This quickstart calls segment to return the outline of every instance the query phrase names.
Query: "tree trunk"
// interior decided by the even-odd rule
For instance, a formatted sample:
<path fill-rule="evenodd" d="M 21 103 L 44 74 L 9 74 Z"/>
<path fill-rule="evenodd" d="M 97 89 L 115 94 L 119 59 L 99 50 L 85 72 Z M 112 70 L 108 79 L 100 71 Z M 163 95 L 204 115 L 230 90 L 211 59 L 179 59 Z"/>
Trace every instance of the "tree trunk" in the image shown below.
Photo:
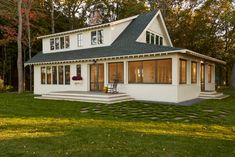
<path fill-rule="evenodd" d="M 231 79 L 231 86 L 234 90 L 235 88 L 235 62 L 233 65 Z"/>
<path fill-rule="evenodd" d="M 23 79 L 23 68 L 22 51 L 22 13 L 21 9 L 22 5 L 22 0 L 17 0 L 18 16 L 18 33 L 17 37 L 18 53 L 17 63 L 18 75 L 18 93 L 23 93 L 24 86 Z"/>
<path fill-rule="evenodd" d="M 51 29 L 52 33 L 55 33 L 55 24 L 54 11 L 54 0 L 51 0 Z"/>
<path fill-rule="evenodd" d="M 32 58 L 31 47 L 31 32 L 30 21 L 29 16 L 31 9 L 32 1 L 30 0 L 28 2 L 28 7 L 26 11 L 26 20 L 27 26 L 28 42 L 29 58 L 30 59 Z M 32 91 L 32 65 L 30 65 L 29 70 L 29 82 L 30 80 L 29 90 Z"/>

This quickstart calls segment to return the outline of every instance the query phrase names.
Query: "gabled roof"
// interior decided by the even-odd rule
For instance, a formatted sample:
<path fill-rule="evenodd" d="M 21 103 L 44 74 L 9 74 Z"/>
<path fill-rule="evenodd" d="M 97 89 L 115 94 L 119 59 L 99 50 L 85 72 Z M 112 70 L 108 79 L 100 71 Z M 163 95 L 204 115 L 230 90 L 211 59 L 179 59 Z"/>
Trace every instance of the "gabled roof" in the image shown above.
<path fill-rule="evenodd" d="M 110 46 L 85 49 L 81 49 L 69 51 L 60 52 L 52 53 L 39 53 L 30 60 L 25 63 L 25 65 L 38 64 L 56 63 L 61 62 L 67 62 L 84 61 L 96 59 L 105 59 L 119 57 L 119 58 L 129 56 L 133 56 L 131 57 L 137 56 L 154 55 L 158 54 L 165 53 L 177 52 L 186 53 L 186 49 L 172 47 L 168 46 L 163 46 L 136 42 L 137 39 L 157 13 L 157 11 L 152 11 L 152 12 L 141 14 L 131 22 L 123 32 L 119 36 Z"/>

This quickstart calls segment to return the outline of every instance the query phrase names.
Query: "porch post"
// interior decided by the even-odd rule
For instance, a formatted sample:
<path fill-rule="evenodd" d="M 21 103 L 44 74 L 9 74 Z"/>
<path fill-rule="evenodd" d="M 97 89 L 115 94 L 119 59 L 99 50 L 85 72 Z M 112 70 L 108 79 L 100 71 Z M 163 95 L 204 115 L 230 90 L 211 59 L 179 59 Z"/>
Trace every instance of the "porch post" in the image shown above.
<path fill-rule="evenodd" d="M 105 87 L 108 83 L 108 66 L 106 62 L 104 62 L 104 85 Z"/>
<path fill-rule="evenodd" d="M 179 85 L 179 57 L 176 53 L 176 55 L 172 57 L 172 85 Z"/>
<path fill-rule="evenodd" d="M 126 61 L 124 61 L 124 84 L 128 84 L 128 62 Z"/>

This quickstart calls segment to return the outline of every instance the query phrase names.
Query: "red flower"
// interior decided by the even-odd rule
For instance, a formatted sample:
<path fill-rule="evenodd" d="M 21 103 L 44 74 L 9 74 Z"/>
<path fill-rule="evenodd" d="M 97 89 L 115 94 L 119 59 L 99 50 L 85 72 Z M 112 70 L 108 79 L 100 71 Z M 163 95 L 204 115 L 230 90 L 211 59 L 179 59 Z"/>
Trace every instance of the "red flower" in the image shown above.
<path fill-rule="evenodd" d="M 82 76 L 78 75 L 79 76 L 74 76 L 73 75 L 72 80 L 76 81 L 81 80 L 83 80 Z"/>

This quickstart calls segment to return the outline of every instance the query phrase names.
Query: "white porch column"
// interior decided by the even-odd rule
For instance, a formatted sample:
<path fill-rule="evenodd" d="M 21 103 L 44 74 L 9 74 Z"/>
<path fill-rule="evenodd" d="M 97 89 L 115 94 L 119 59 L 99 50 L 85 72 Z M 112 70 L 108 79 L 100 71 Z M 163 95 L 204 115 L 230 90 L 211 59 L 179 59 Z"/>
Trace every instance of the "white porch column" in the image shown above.
<path fill-rule="evenodd" d="M 191 84 L 191 59 L 188 59 L 187 62 L 187 84 Z"/>
<path fill-rule="evenodd" d="M 179 56 L 177 54 L 173 57 L 172 58 L 172 85 L 179 85 Z"/>
<path fill-rule="evenodd" d="M 105 61 L 104 63 L 104 85 L 106 86 L 108 83 L 108 65 Z"/>

